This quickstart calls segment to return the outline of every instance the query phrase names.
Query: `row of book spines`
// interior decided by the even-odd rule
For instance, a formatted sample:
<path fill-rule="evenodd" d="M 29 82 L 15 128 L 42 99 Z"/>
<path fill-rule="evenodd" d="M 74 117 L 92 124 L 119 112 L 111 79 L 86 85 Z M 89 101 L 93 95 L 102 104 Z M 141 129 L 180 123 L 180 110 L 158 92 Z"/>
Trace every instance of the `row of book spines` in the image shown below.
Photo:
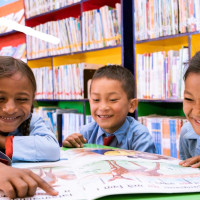
<path fill-rule="evenodd" d="M 44 1 L 38 0 L 25 0 L 25 7 L 26 17 L 29 18 L 34 16 L 37 15 L 47 12 L 51 11 L 67 6 L 80 2 L 81 0 L 48 0 L 49 1 L 43 0 Z"/>
<path fill-rule="evenodd" d="M 34 113 L 36 113 L 42 117 L 45 121 L 51 128 L 53 132 L 54 132 L 58 139 L 60 144 L 62 144 L 63 139 L 73 133 L 79 133 L 81 128 L 83 125 L 91 122 L 94 121 L 91 115 L 88 115 L 84 116 L 83 113 L 78 113 L 78 110 L 74 109 L 61 109 L 55 106 L 56 107 L 45 107 L 39 106 L 41 107 L 34 108 Z M 84 122 L 85 120 L 85 124 Z"/>
<path fill-rule="evenodd" d="M 161 1 L 145 0 L 147 1 L 135 1 L 136 19 L 135 28 L 136 26 L 136 39 L 141 40 L 160 37 L 163 36 L 177 34 L 179 33 L 192 32 L 200 30 L 200 25 L 199 23 L 200 17 L 199 13 L 200 3 L 199 1 L 183 0 L 167 0 L 167 7 L 164 5 L 166 4 Z"/>
<path fill-rule="evenodd" d="M 39 57 L 61 54 L 79 51 L 81 50 L 81 46 L 80 23 L 80 19 L 71 17 L 66 19 L 55 21 L 51 21 L 34 27 L 35 30 L 39 31 L 56 36 L 56 37 L 60 38 L 60 44 L 56 45 L 51 44 L 44 41 L 31 36 L 27 36 L 27 56 L 29 59 Z"/>
<path fill-rule="evenodd" d="M 79 132 L 84 123 L 84 121 L 83 114 L 79 113 L 76 111 L 71 111 L 71 109 L 63 109 L 60 114 L 60 109 L 56 107 L 37 107 L 39 108 L 34 108 L 34 113 L 36 113 L 42 117 L 45 121 L 51 128 L 54 133 L 58 139 L 61 144 L 63 140 L 67 135 L 77 132 L 75 133 Z"/>
<path fill-rule="evenodd" d="M 34 73 L 37 83 L 39 83 L 38 86 L 36 93 L 36 99 L 83 99 L 84 93 L 83 79 L 83 75 L 84 63 L 79 64 L 65 65 L 53 67 L 49 67 L 35 68 L 32 69 Z"/>
<path fill-rule="evenodd" d="M 119 16 L 119 12 L 115 9 L 111 9 L 107 6 L 102 6 L 99 10 L 89 11 L 83 13 L 82 26 L 82 42 L 81 40 L 80 19 L 71 17 L 61 20 L 48 22 L 35 27 L 36 30 L 44 32 L 61 38 L 60 44 L 56 45 L 52 45 L 33 37 L 27 35 L 27 56 L 29 59 L 34 58 L 60 54 L 75 52 L 88 49 L 92 49 L 99 48 L 107 46 L 112 46 L 120 44 L 121 38 L 121 26 Z M 97 31 L 97 26 L 100 31 Z M 100 32 L 101 36 L 98 36 Z M 84 17 L 86 15 L 89 17 Z"/>
<path fill-rule="evenodd" d="M 137 54 L 137 97 L 141 99 L 183 99 L 183 92 L 184 86 L 183 77 L 185 69 L 185 62 L 187 62 L 189 58 L 188 48 L 183 48 L 178 51 L 171 50 L 167 52 L 157 52 L 146 54 Z"/>
<path fill-rule="evenodd" d="M 118 9 L 111 9 L 107 6 L 104 6 L 97 10 L 93 10 L 85 12 L 84 11 L 82 15 L 83 37 L 83 50 L 104 47 L 104 46 L 108 46 L 120 44 L 121 34 L 121 26 L 119 17 L 120 17 L 119 11 L 116 10 Z M 99 43 L 94 42 L 99 40 Z"/>
<path fill-rule="evenodd" d="M 121 35 L 117 34 L 117 35 L 110 38 L 104 39 L 106 38 L 104 38 L 100 40 L 95 40 L 87 42 L 81 43 L 83 42 L 81 42 L 77 44 L 65 45 L 67 46 L 60 47 L 46 48 L 41 50 L 33 51 L 29 52 L 28 55 L 29 59 L 31 57 L 35 57 L 41 54 L 49 55 L 56 55 L 55 51 L 56 52 L 62 50 L 68 49 L 69 50 L 65 53 L 72 52 L 81 51 L 81 47 L 84 46 L 93 46 L 91 47 L 96 48 L 105 47 L 105 45 L 101 46 L 106 42 L 107 43 L 111 41 L 117 41 L 121 40 Z M 70 49 L 78 49 L 74 51 L 70 51 Z M 113 45 L 119 44 L 118 42 L 114 44 Z M 82 47 L 85 48 L 82 50 L 85 50 L 86 47 Z M 44 56 L 44 55 L 43 55 L 40 57 Z M 51 52 L 53 53 L 50 53 Z"/>
<path fill-rule="evenodd" d="M 178 33 L 177 29 L 178 25 L 177 22 L 178 16 L 177 1 L 169 0 L 167 0 L 167 4 L 168 6 L 166 7 L 163 1 L 146 0 L 142 1 L 137 0 L 135 3 L 136 21 L 135 25 L 136 29 L 136 39 L 139 40 L 147 39 L 152 38 Z"/>
<path fill-rule="evenodd" d="M 180 131 L 183 124 L 187 122 L 188 121 L 184 118 L 176 117 L 152 116 L 154 117 L 148 116 L 142 116 L 144 117 L 139 117 L 138 120 L 148 128 L 153 138 L 156 148 L 158 154 L 161 154 L 174 157 L 179 159 L 179 141 Z"/>
<path fill-rule="evenodd" d="M 18 59 L 25 59 L 26 57 L 26 44 L 24 43 L 22 44 L 21 44 L 15 47 L 11 46 L 6 46 L 1 48 L 3 49 L 0 49 L 0 55 L 3 56 L 11 56 Z"/>

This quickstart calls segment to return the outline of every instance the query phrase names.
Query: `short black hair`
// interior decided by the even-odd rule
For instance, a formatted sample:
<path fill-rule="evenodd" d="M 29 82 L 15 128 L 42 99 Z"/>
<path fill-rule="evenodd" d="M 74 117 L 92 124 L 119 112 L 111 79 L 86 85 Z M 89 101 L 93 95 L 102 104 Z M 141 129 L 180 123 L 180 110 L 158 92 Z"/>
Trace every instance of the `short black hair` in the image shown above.
<path fill-rule="evenodd" d="M 124 66 L 118 65 L 106 65 L 102 67 L 101 67 L 95 71 L 95 72 L 92 78 L 92 81 L 96 79 L 105 77 L 109 79 L 116 80 L 120 81 L 122 83 L 122 87 L 125 92 L 126 92 L 128 99 L 132 99 L 135 98 L 135 80 L 133 75 L 128 69 L 123 67 Z"/>

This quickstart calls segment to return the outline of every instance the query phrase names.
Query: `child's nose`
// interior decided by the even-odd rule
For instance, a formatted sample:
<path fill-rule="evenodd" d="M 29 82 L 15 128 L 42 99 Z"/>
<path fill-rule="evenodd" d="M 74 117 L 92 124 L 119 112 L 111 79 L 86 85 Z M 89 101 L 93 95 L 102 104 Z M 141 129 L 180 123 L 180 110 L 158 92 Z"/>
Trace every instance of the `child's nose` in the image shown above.
<path fill-rule="evenodd" d="M 100 109 L 104 110 L 109 109 L 109 107 L 106 103 L 102 103 L 100 106 Z"/>
<path fill-rule="evenodd" d="M 16 108 L 15 102 L 13 100 L 9 100 L 4 104 L 3 111 L 9 114 L 13 114 L 15 112 Z"/>

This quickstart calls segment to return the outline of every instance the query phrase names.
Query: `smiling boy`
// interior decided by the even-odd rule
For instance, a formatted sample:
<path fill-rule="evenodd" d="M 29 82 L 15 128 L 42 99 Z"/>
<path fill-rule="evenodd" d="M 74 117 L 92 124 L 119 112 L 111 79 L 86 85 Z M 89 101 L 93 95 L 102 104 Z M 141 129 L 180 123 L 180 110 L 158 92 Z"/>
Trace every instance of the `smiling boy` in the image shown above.
<path fill-rule="evenodd" d="M 84 126 L 80 132 L 81 133 L 75 133 L 67 137 L 63 142 L 63 146 L 68 147 L 83 147 L 84 142 L 91 143 L 103 145 L 107 145 L 120 148 L 155 153 L 155 146 L 152 138 L 147 128 L 132 117 L 127 114 L 132 113 L 137 109 L 138 101 L 135 97 L 135 84 L 134 77 L 131 72 L 127 69 L 121 66 L 117 65 L 109 65 L 100 68 L 96 71 L 92 79 L 90 91 L 90 99 L 89 99 L 91 114 L 95 122 L 92 122 Z M 104 143 L 108 136 L 112 136 L 110 142 L 111 143 Z"/>

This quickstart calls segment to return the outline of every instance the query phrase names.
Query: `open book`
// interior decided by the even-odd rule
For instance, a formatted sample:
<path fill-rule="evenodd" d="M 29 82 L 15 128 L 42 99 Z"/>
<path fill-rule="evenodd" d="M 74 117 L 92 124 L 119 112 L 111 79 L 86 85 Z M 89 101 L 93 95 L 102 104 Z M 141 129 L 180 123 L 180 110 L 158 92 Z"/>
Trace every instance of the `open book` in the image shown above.
<path fill-rule="evenodd" d="M 66 200 L 77 199 L 96 199 L 104 196 L 118 194 L 143 193 L 177 193 L 200 192 L 200 169 L 188 168 L 178 166 L 179 160 L 169 157 L 160 155 L 121 149 L 77 148 L 64 151 L 62 151 L 62 158 L 59 162 L 45 163 L 16 163 L 14 167 L 24 167 L 31 168 L 34 172 L 38 174 L 55 187 L 59 194 L 57 197 L 48 196 L 45 192 L 40 189 L 38 189 L 35 196 L 31 198 L 22 198 L 27 200 L 52 199 Z M 2 196 L 0 195 L 1 199 L 8 199 Z"/>

